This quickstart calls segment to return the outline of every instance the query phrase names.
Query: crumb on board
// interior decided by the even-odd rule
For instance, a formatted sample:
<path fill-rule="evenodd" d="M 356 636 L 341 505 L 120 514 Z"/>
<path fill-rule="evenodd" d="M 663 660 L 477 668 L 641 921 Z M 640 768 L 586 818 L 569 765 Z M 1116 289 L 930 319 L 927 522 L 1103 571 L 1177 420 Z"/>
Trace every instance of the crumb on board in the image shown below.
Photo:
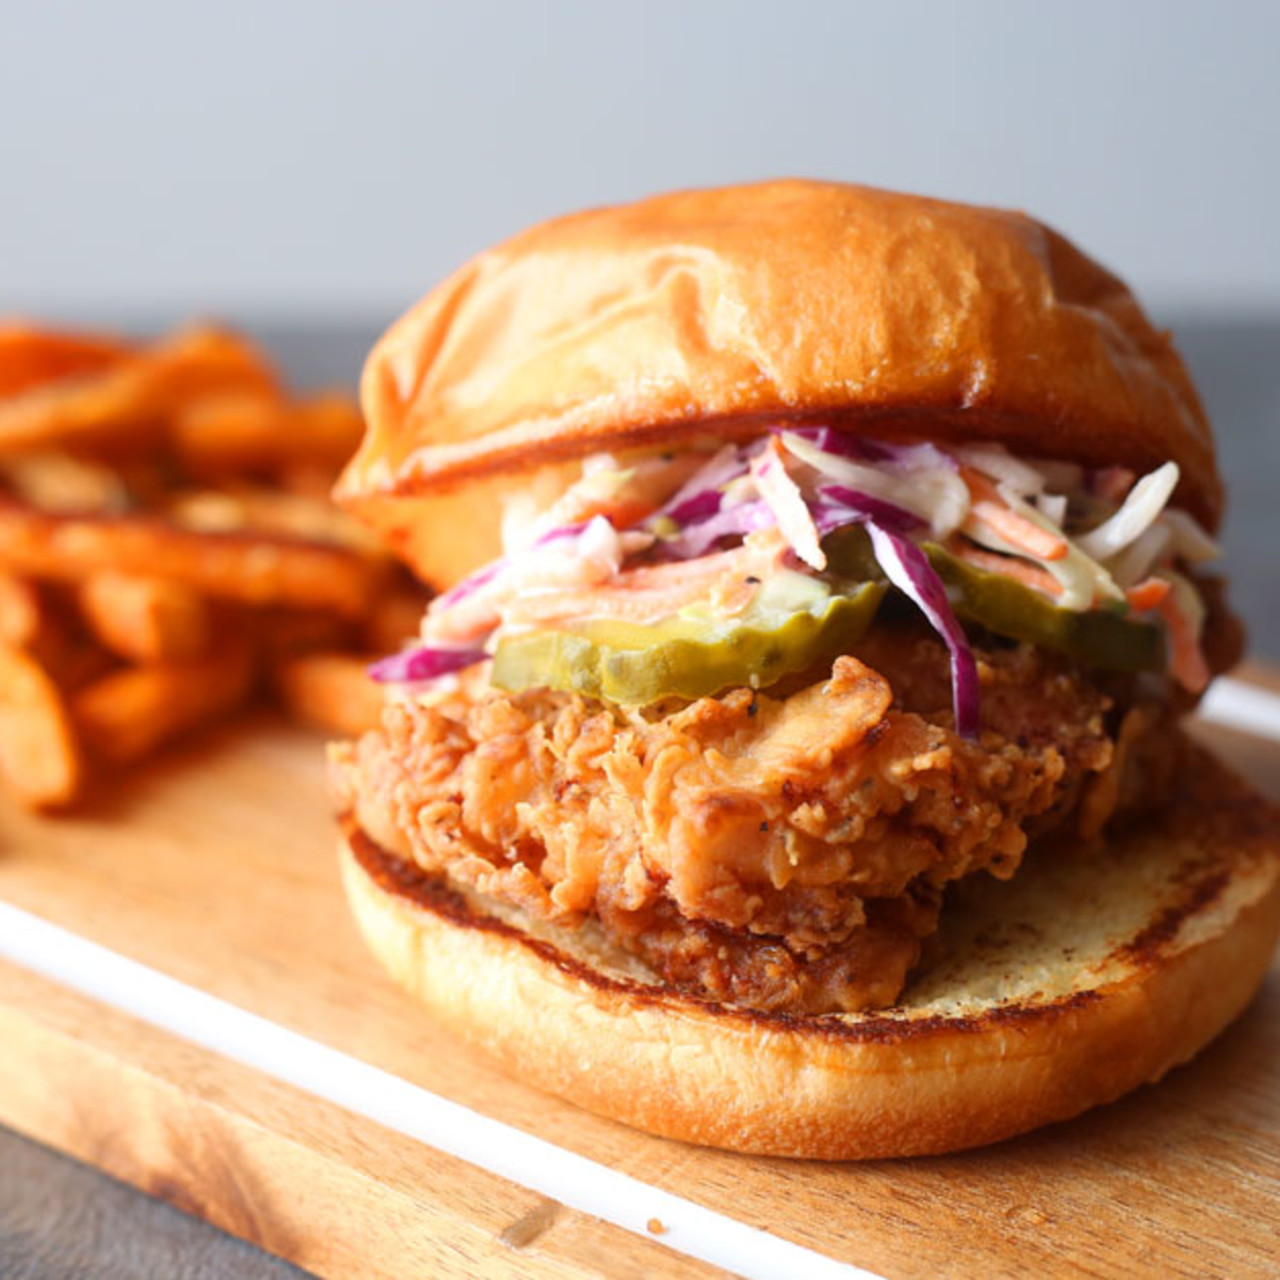
<path fill-rule="evenodd" d="M 647 1222 L 646 1226 L 649 1233 L 656 1235 L 661 1235 L 666 1233 L 667 1229 L 661 1220 L 655 1217 L 651 1217 Z"/>

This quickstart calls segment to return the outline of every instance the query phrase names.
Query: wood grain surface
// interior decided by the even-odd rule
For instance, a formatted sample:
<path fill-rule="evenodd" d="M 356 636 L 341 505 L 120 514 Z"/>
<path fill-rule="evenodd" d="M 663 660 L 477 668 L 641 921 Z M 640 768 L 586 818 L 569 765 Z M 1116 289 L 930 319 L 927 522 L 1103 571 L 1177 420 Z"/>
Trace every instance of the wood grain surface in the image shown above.
<path fill-rule="evenodd" d="M 486 1114 L 738 1219 L 886 1276 L 1043 1274 L 1068 1268 L 1095 1275 L 1263 1275 L 1280 1273 L 1280 970 L 1272 974 L 1245 1017 L 1195 1062 L 1125 1100 L 1067 1124 L 981 1151 L 927 1160 L 835 1165 L 737 1157 L 642 1136 L 519 1085 L 452 1041 L 386 982 L 360 946 L 339 892 L 318 741 L 266 719 L 238 726 L 100 794 L 81 815 L 51 822 L 0 809 L 0 898 L 193 985 Z M 333 1275 L 695 1276 L 713 1272 L 649 1239 L 594 1220 L 7 964 L 0 967 L 0 1122 L 88 1161 L 312 1270 Z M 1270 793 L 1280 796 L 1280 746 L 1205 727 L 1204 735 Z"/>

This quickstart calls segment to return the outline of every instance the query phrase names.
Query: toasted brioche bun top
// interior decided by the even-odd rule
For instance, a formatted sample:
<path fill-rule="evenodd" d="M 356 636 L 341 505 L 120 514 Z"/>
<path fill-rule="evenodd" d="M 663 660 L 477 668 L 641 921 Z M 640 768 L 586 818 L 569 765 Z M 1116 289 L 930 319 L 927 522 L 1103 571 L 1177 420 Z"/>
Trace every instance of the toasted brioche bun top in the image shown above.
<path fill-rule="evenodd" d="M 1184 365 L 1166 335 L 1154 329 L 1125 285 L 1052 230 L 1024 214 L 957 204 L 852 185 L 793 180 L 671 194 L 546 222 L 471 260 L 395 323 L 370 353 L 361 383 L 367 435 L 337 493 L 398 544 L 431 582 L 447 584 L 495 548 L 452 538 L 437 548 L 441 512 L 456 531 L 457 507 L 434 496 L 471 490 L 485 502 L 495 489 L 479 478 L 520 474 L 595 451 L 749 432 L 776 420 L 810 420 L 882 436 L 1001 441 L 1021 454 L 1147 469 L 1172 458 L 1184 473 L 1178 499 L 1212 528 L 1218 524 L 1222 497 L 1211 430 Z"/>

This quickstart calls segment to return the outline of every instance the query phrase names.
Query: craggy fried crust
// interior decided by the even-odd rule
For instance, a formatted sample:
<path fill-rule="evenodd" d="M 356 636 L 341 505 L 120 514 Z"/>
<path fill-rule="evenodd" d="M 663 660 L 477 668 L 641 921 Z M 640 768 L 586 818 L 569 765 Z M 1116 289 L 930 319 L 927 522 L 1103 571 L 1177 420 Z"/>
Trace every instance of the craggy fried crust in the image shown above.
<path fill-rule="evenodd" d="M 1113 845 L 1103 859 L 1038 859 L 1010 882 L 967 882 L 945 912 L 941 946 L 896 1008 L 873 1013 L 800 1017 L 745 1011 L 681 997 L 603 947 L 591 933 L 532 926 L 507 909 L 466 896 L 383 850 L 347 819 L 342 856 L 345 884 L 358 921 L 371 948 L 396 979 L 463 1038 L 490 1053 L 525 1081 L 607 1116 L 665 1136 L 761 1154 L 840 1159 L 937 1153 L 1003 1139 L 1111 1100 L 1187 1060 L 1241 1012 L 1263 976 L 1280 926 L 1280 814 L 1207 755 L 1189 758 L 1177 801 L 1165 815 Z"/>
<path fill-rule="evenodd" d="M 429 706 L 410 699 L 387 708 L 381 728 L 335 754 L 334 787 L 367 833 L 428 871 L 558 924 L 593 917 L 612 940 L 688 993 L 756 1008 L 820 1014 L 892 1004 L 936 927 L 941 887 L 962 876 L 1015 874 L 1030 832 L 1095 835 L 1119 806 L 1129 811 L 1160 800 L 1161 762 L 1180 742 L 1150 705 L 1124 713 L 1086 675 L 1027 647 L 979 649 L 985 732 L 980 742 L 965 742 L 952 731 L 946 652 L 912 622 L 884 627 L 861 648 L 877 670 L 850 655 L 792 692 L 736 690 L 651 714 L 626 713 L 548 689 L 511 694 L 470 687 Z"/>

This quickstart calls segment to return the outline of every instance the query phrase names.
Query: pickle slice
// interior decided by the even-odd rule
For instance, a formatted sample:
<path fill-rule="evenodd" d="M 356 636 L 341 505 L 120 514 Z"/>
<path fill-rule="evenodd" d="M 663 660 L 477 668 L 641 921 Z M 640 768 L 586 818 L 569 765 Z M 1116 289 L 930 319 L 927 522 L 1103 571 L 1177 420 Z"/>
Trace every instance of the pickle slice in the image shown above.
<path fill-rule="evenodd" d="M 969 564 L 933 542 L 923 545 L 931 563 L 947 587 L 956 615 L 1000 635 L 1057 651 L 1086 666 L 1117 671 L 1164 670 L 1166 663 L 1164 631 L 1158 626 L 1125 618 L 1107 607 L 1081 612 L 1059 608 L 1038 592 L 1010 578 Z M 871 581 L 882 576 L 874 557 L 868 535 L 861 526 L 851 525 L 832 533 L 823 543 L 831 573 Z"/>
<path fill-rule="evenodd" d="M 827 572 L 836 577 L 856 582 L 883 581 L 885 576 L 875 556 L 869 535 L 861 524 L 853 523 L 837 529 L 824 538 L 821 545 L 827 557 Z"/>
<path fill-rule="evenodd" d="M 1083 665 L 1118 671 L 1163 670 L 1166 664 L 1164 631 L 1156 625 L 1130 620 L 1105 607 L 1081 612 L 1059 608 L 1038 592 L 1003 575 L 968 564 L 936 544 L 923 545 L 933 567 L 946 585 L 956 614 L 1003 636 L 1060 652 Z"/>
<path fill-rule="evenodd" d="M 604 619 L 557 631 L 538 631 L 502 639 L 495 652 L 491 683 L 508 691 L 543 686 L 627 705 L 645 705 L 670 696 L 694 699 L 739 686 L 762 688 L 825 659 L 847 651 L 869 627 L 886 588 L 881 583 L 864 583 L 843 594 L 834 595 L 808 608 L 787 613 L 752 609 L 737 618 L 715 621 L 676 617 L 650 626 Z"/>

